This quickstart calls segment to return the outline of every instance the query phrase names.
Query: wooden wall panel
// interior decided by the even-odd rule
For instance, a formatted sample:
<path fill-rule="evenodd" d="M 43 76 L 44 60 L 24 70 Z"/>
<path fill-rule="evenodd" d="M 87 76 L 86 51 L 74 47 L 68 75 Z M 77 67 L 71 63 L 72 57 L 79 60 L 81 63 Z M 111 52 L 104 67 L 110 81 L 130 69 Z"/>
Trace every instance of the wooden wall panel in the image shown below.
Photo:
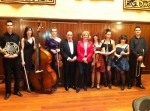
<path fill-rule="evenodd" d="M 93 32 L 99 32 L 102 40 L 103 39 L 105 38 L 105 32 L 106 28 L 110 28 L 112 32 L 112 39 L 115 40 L 116 44 L 118 43 L 118 39 L 121 34 L 126 34 L 128 38 L 129 41 L 134 34 L 134 29 L 136 25 L 137 25 L 141 26 L 142 32 L 142 36 L 144 36 L 147 42 L 150 43 L 150 23 L 132 22 L 125 22 L 125 21 L 121 24 L 117 24 L 116 22 L 112 21 L 98 21 L 72 20 L 58 20 L 40 19 L 40 20 L 37 18 L 32 19 L 20 18 L 0 18 L 0 27 L 1 27 L 0 31 L 0 35 L 4 33 L 6 31 L 5 24 L 5 23 L 7 19 L 11 19 L 14 23 L 14 32 L 15 32 L 20 35 L 21 39 L 23 36 L 24 30 L 26 26 L 31 26 L 33 29 L 35 39 L 37 35 L 37 31 L 38 23 L 41 22 L 42 22 L 43 27 L 40 32 L 39 39 L 40 39 L 40 43 L 43 47 L 45 45 L 45 41 L 46 37 L 49 37 L 50 33 L 50 28 L 52 27 L 56 27 L 58 30 L 58 38 L 59 36 L 62 40 L 66 38 L 66 31 L 70 30 L 73 32 L 75 41 L 76 40 L 80 40 L 81 34 L 84 30 L 88 30 L 90 32 L 91 36 L 95 33 Z M 150 73 L 150 66 L 149 64 L 150 58 L 148 58 L 150 55 L 150 51 L 149 51 L 145 61 L 146 69 L 145 67 L 143 73 Z M 4 75 L 3 70 L 2 62 L 2 58 L 0 55 L 0 78 Z M 63 75 L 62 70 L 64 69 L 61 69 L 61 76 L 62 76 L 59 81 L 62 83 L 63 83 Z M 147 45 L 150 46 L 150 44 Z"/>
<path fill-rule="evenodd" d="M 93 22 L 95 23 L 89 22 L 81 22 L 81 27 L 80 35 L 81 37 L 82 32 L 86 30 L 89 31 L 92 38 L 91 39 L 92 41 L 93 35 L 96 31 L 97 32 L 100 34 L 101 39 L 102 39 L 106 38 L 104 37 L 106 28 L 108 27 L 107 24 L 108 23 L 102 22 L 103 23 L 97 22 Z"/>
<path fill-rule="evenodd" d="M 70 30 L 71 31 L 73 32 L 73 38 L 76 40 L 78 40 L 79 32 L 78 34 L 78 29 L 79 25 L 78 22 L 70 22 L 56 21 L 50 21 L 50 23 L 49 27 L 51 28 L 52 27 L 56 27 L 57 29 L 57 36 L 61 38 L 62 40 L 66 38 L 66 32 Z"/>
<path fill-rule="evenodd" d="M 110 26 L 110 28 L 112 32 L 112 39 L 115 40 L 115 44 L 118 44 L 120 42 L 118 40 L 121 35 L 123 34 L 127 35 L 128 40 L 128 44 L 131 37 L 132 37 L 134 32 L 133 31 L 133 23 L 126 23 L 128 24 L 124 23 L 120 24 L 115 23 L 111 23 Z"/>

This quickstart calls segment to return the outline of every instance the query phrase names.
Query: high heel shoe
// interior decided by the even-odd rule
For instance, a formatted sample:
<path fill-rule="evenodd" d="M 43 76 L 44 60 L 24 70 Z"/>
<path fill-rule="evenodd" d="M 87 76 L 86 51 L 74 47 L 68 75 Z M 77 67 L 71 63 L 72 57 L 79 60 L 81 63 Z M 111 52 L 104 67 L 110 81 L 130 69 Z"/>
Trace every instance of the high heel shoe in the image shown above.
<path fill-rule="evenodd" d="M 109 88 L 111 89 L 112 85 L 113 84 L 109 84 Z"/>
<path fill-rule="evenodd" d="M 125 86 L 123 84 L 121 87 L 122 92 L 125 88 Z"/>
<path fill-rule="evenodd" d="M 97 90 L 101 89 L 100 88 L 99 83 L 97 83 Z"/>
<path fill-rule="evenodd" d="M 94 82 L 92 82 L 91 88 L 95 87 L 94 86 Z"/>
<path fill-rule="evenodd" d="M 106 80 L 104 83 L 104 87 L 107 87 L 108 85 Z"/>

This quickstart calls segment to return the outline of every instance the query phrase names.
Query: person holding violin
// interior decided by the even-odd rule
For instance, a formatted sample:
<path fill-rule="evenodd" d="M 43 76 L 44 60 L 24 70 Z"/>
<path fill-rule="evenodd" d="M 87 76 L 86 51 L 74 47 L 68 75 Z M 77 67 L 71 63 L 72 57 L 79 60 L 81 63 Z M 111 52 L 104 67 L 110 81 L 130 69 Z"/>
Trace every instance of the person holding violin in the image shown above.
<path fill-rule="evenodd" d="M 90 70 L 92 61 L 93 49 L 93 43 L 89 40 L 91 37 L 89 32 L 87 31 L 83 31 L 81 36 L 82 40 L 78 41 L 77 46 L 77 57 L 79 72 L 77 83 L 76 93 L 78 93 L 80 90 L 82 79 L 84 75 L 84 91 L 87 91 L 87 86 Z"/>
<path fill-rule="evenodd" d="M 58 37 L 57 36 L 57 28 L 56 27 L 52 27 L 51 30 L 51 37 L 49 37 L 46 39 L 45 48 L 46 50 L 50 52 L 52 56 L 52 60 L 51 65 L 52 69 L 56 72 L 57 76 L 57 79 L 59 74 L 57 73 L 59 73 L 58 70 L 58 66 L 56 65 L 57 61 L 56 54 L 60 52 L 59 46 L 61 41 L 62 40 Z M 52 88 L 53 91 L 56 91 L 57 89 L 57 81 L 56 83 Z"/>
<path fill-rule="evenodd" d="M 31 84 L 30 75 L 31 71 L 33 71 L 32 56 L 33 53 L 35 48 L 36 48 L 35 42 L 35 38 L 33 36 L 33 31 L 31 27 L 30 26 L 26 26 L 28 27 L 25 27 L 24 34 L 24 36 L 21 41 L 22 51 L 21 56 L 22 60 L 22 64 L 23 68 L 25 66 L 27 74 L 28 79 L 30 88 L 34 89 L 33 88 Z M 27 88 L 27 92 L 31 92 L 31 90 Z"/>
<path fill-rule="evenodd" d="M 130 46 L 126 43 L 128 42 L 127 37 L 126 35 L 121 35 L 119 38 L 119 44 L 116 45 L 116 50 L 114 54 L 115 55 L 113 60 L 112 63 L 112 67 L 115 67 L 117 71 L 117 85 L 121 84 L 120 83 L 120 77 L 121 75 L 122 87 L 121 85 L 121 90 L 124 90 L 125 86 L 125 71 L 128 71 L 129 69 L 129 65 L 127 57 L 127 54 L 128 56 L 130 52 L 129 47 Z"/>
<path fill-rule="evenodd" d="M 100 82 L 101 74 L 100 76 L 101 72 L 105 72 L 105 65 L 104 60 L 102 54 L 104 54 L 104 49 L 105 48 L 101 49 L 102 42 L 101 44 L 100 39 L 99 33 L 94 33 L 93 37 L 93 41 L 94 45 L 93 44 L 94 48 L 93 60 L 92 65 L 92 76 L 91 74 L 92 83 L 91 88 L 95 87 L 94 86 L 95 74 L 96 72 L 96 80 L 97 84 L 96 87 L 99 91 L 100 87 Z"/>
<path fill-rule="evenodd" d="M 75 77 L 76 67 L 77 51 L 76 49 L 77 45 L 77 41 L 75 40 L 71 40 L 73 39 L 73 35 L 72 31 L 67 31 L 66 34 L 66 39 L 61 42 L 60 47 L 60 53 L 61 53 L 64 66 L 64 72 L 65 86 L 65 90 L 68 91 L 70 86 L 71 87 L 74 89 L 75 89 Z"/>
<path fill-rule="evenodd" d="M 106 29 L 105 35 L 105 39 L 102 40 L 101 43 L 102 41 L 102 46 L 101 47 L 105 49 L 105 53 L 103 55 L 105 56 L 103 56 L 105 61 L 106 71 L 104 75 L 104 77 L 105 81 L 104 86 L 107 87 L 107 81 L 108 83 L 110 90 L 112 85 L 111 78 L 111 72 L 112 58 L 113 55 L 112 54 L 114 53 L 115 49 L 115 41 L 111 39 L 111 30 L 110 29 Z M 108 79 L 108 81 L 106 80 Z M 107 79 L 106 78 L 107 76 Z"/>

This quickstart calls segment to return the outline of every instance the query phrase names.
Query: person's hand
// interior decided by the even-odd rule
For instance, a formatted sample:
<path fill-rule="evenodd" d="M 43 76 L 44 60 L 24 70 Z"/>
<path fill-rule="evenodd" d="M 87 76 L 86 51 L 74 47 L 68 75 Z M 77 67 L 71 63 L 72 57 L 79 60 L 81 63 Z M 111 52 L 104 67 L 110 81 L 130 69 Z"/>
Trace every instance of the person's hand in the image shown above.
<path fill-rule="evenodd" d="M 100 52 L 98 51 L 93 52 L 96 54 Z"/>
<path fill-rule="evenodd" d="M 54 54 L 58 53 L 56 51 L 56 50 L 51 49 L 51 52 Z"/>
<path fill-rule="evenodd" d="M 125 53 L 123 50 L 120 54 L 120 55 L 124 55 Z"/>
<path fill-rule="evenodd" d="M 105 54 L 103 55 L 107 56 L 111 54 L 110 52 L 105 52 Z"/>
<path fill-rule="evenodd" d="M 122 56 L 121 55 L 117 55 L 118 59 Z"/>
<path fill-rule="evenodd" d="M 5 53 L 4 58 L 9 58 L 10 54 L 6 54 Z"/>
<path fill-rule="evenodd" d="M 142 61 L 143 60 L 143 56 L 139 56 L 137 59 L 137 61 Z"/>
<path fill-rule="evenodd" d="M 87 58 L 84 58 L 82 59 L 84 63 L 88 63 Z"/>
<path fill-rule="evenodd" d="M 60 52 L 60 49 L 56 49 L 56 52 Z"/>
<path fill-rule="evenodd" d="M 17 54 L 9 55 L 11 54 L 7 54 L 3 56 L 6 58 L 15 58 L 19 56 Z"/>
<path fill-rule="evenodd" d="M 23 60 L 22 62 L 22 66 L 24 67 L 25 66 L 25 62 Z"/>

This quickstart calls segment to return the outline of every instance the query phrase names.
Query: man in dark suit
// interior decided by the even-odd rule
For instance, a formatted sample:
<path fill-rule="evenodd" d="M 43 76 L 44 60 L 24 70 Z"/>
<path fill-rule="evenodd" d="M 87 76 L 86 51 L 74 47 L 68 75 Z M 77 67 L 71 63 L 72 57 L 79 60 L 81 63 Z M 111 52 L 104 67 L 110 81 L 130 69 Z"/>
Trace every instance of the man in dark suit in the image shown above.
<path fill-rule="evenodd" d="M 75 70 L 76 66 L 77 52 L 76 50 L 77 42 L 76 40 L 72 40 L 73 36 L 73 35 L 72 31 L 67 31 L 66 34 L 66 39 L 61 42 L 60 45 L 60 53 L 61 53 L 64 66 L 64 76 L 65 90 L 68 91 L 70 86 L 71 87 L 74 89 L 75 89 Z"/>

